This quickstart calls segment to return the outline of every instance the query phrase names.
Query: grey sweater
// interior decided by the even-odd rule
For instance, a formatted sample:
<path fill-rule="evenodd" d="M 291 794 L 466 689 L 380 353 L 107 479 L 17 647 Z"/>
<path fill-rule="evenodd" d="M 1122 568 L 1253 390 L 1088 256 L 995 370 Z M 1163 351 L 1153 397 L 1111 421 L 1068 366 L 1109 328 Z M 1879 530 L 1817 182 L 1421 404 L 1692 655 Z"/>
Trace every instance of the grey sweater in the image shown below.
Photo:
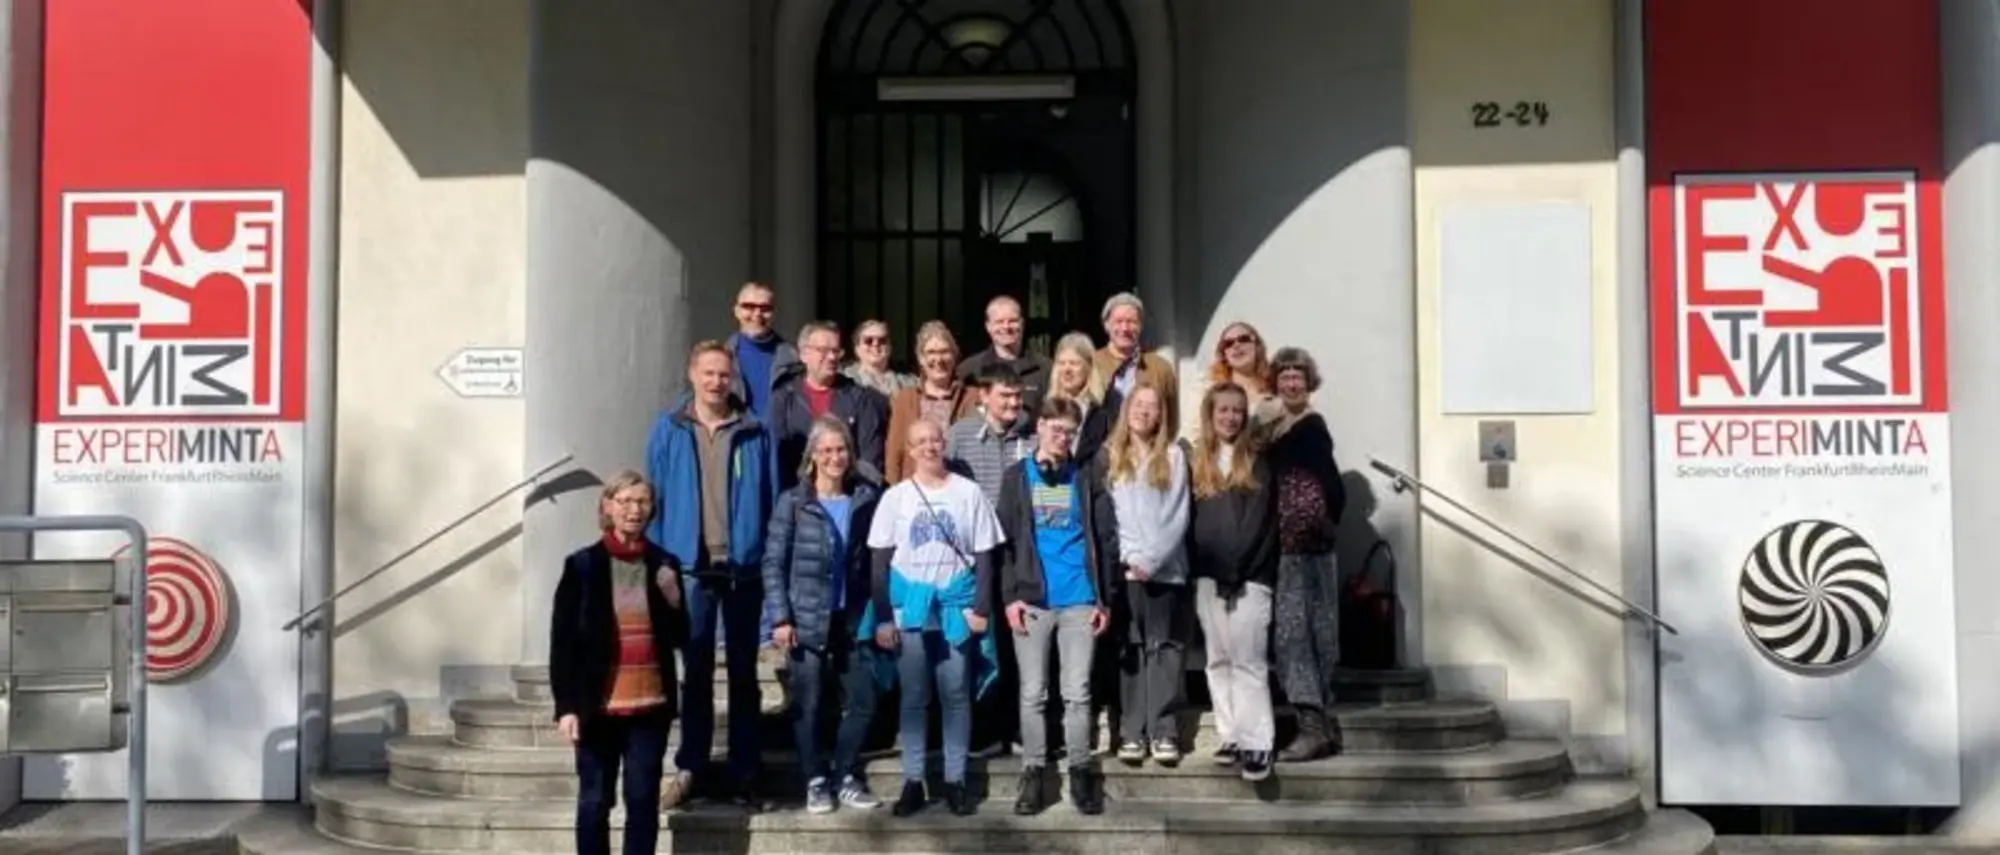
<path fill-rule="evenodd" d="M 1188 566 L 1185 544 L 1190 505 L 1188 463 L 1179 442 L 1168 445 L 1169 487 L 1165 490 L 1155 489 L 1145 477 L 1147 459 L 1143 457 L 1136 461 L 1137 478 L 1109 485 L 1117 523 L 1120 559 L 1124 564 L 1149 569 L 1151 581 L 1167 584 L 1187 584 Z"/>

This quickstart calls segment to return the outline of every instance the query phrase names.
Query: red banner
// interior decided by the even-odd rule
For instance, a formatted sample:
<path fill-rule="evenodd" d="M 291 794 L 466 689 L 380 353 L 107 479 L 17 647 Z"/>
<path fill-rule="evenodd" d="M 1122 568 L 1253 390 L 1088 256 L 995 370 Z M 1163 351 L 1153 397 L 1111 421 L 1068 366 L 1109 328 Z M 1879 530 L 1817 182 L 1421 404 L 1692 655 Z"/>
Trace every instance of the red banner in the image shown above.
<path fill-rule="evenodd" d="M 126 0 L 65 0 L 47 5 L 42 156 L 41 320 L 38 417 L 40 421 L 303 421 L 311 32 L 309 9 L 297 0 L 178 0 L 166 4 Z"/>

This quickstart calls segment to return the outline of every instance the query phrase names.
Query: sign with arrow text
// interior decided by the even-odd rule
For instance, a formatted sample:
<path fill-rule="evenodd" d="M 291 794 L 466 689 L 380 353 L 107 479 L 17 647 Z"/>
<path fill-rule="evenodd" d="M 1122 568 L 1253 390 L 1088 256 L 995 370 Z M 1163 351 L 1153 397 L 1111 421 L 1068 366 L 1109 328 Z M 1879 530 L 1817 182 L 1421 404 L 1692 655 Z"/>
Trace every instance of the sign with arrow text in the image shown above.
<path fill-rule="evenodd" d="M 524 386 L 524 355 L 522 347 L 469 347 L 460 350 L 437 371 L 437 375 L 459 396 L 465 398 L 515 398 L 521 396 Z"/>

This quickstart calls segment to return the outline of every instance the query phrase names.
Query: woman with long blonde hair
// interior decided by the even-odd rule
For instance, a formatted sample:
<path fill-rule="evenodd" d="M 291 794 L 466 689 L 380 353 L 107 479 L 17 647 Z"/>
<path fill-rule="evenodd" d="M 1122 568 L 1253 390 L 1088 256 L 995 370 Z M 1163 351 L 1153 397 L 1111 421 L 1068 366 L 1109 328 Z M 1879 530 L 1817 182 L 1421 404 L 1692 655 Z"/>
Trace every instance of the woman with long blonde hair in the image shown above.
<path fill-rule="evenodd" d="M 1104 378 L 1095 369 L 1095 344 L 1087 333 L 1073 332 L 1062 337 L 1055 346 L 1049 394 L 1068 398 L 1078 404 L 1084 418 L 1072 444 L 1072 457 L 1080 463 L 1089 463 L 1105 443 L 1118 402 L 1107 401 Z"/>
<path fill-rule="evenodd" d="M 1278 556 L 1276 487 L 1254 432 L 1249 429 L 1249 399 L 1244 389 L 1230 381 L 1211 387 L 1202 399 L 1197 436 L 1192 448 L 1189 556 L 1195 583 L 1195 612 L 1206 643 L 1206 673 L 1221 743 L 1214 758 L 1221 764 L 1239 764 L 1244 780 L 1259 781 L 1270 775 L 1275 733 L 1269 683 L 1269 641 Z"/>
<path fill-rule="evenodd" d="M 1124 631 L 1118 636 L 1119 710 L 1118 759 L 1134 766 L 1149 756 L 1162 765 L 1178 764 L 1182 754 L 1174 715 L 1182 700 L 1183 652 L 1193 633 L 1188 606 L 1188 561 L 1184 544 L 1189 522 L 1189 483 L 1186 453 L 1167 428 L 1164 395 L 1157 386 L 1142 384 L 1133 388 L 1099 458 L 1117 522 L 1119 556 L 1126 585 Z"/>

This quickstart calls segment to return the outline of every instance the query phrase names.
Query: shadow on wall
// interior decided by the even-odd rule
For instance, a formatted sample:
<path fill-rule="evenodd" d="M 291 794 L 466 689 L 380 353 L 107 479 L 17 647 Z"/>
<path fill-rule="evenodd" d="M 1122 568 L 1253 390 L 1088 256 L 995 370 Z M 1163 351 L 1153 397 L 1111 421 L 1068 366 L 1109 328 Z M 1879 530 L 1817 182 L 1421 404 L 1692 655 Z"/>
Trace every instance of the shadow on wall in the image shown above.
<path fill-rule="evenodd" d="M 419 176 L 433 178 L 521 175 L 527 159 L 527 62 L 529 38 L 529 2 L 523 0 L 343 0 L 342 66 L 351 85 Z"/>

